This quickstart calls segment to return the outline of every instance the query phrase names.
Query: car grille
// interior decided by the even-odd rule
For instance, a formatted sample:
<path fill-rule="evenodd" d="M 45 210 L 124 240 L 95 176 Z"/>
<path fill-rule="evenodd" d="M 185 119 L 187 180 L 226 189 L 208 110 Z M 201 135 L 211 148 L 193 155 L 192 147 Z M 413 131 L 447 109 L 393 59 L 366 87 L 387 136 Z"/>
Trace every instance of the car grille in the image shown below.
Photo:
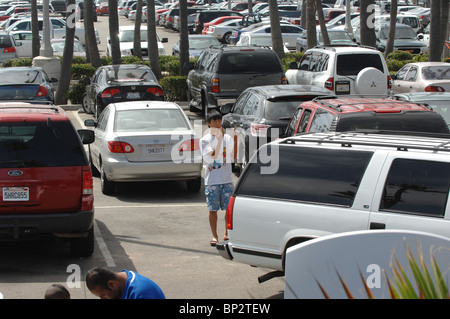
<path fill-rule="evenodd" d="M 420 54 L 421 52 L 420 48 L 416 48 L 400 47 L 395 48 L 398 50 L 401 50 L 409 52 L 413 54 Z"/>
<path fill-rule="evenodd" d="M 143 57 L 146 56 L 148 56 L 148 49 L 144 48 L 141 48 L 141 52 Z M 134 54 L 134 49 L 131 49 L 131 52 L 133 56 Z"/>

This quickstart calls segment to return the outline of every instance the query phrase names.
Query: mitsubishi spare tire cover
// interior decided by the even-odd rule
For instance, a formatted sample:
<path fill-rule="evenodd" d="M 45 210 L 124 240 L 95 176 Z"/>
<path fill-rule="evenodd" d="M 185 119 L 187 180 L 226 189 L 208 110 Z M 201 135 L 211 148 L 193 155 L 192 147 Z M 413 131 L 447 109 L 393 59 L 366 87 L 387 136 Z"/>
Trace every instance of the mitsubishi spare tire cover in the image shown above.
<path fill-rule="evenodd" d="M 355 82 L 355 90 L 357 94 L 363 94 L 378 95 L 376 94 L 386 95 L 388 94 L 387 87 L 387 76 L 385 75 L 379 70 L 373 67 L 367 67 L 360 71 L 357 76 Z"/>

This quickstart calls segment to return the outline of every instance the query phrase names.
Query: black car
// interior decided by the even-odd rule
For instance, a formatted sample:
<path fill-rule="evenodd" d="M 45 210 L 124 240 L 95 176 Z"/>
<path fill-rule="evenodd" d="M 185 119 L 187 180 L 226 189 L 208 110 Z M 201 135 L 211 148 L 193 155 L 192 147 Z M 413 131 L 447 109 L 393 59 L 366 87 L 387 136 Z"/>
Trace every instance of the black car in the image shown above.
<path fill-rule="evenodd" d="M 209 22 L 219 17 L 224 16 L 243 16 L 240 13 L 232 10 L 216 10 L 210 9 L 212 10 L 204 10 L 197 12 L 194 22 L 192 33 L 202 34 L 203 26 L 205 22 Z"/>
<path fill-rule="evenodd" d="M 8 100 L 21 101 L 37 101 L 44 102 L 46 101 L 54 103 L 54 97 L 55 89 L 54 85 L 58 80 L 55 78 L 50 79 L 45 71 L 40 67 L 9 67 L 5 68 L 0 68 L 0 100 L 4 101 Z"/>
<path fill-rule="evenodd" d="M 84 0 L 82 1 L 78 1 L 76 2 L 77 6 L 77 9 L 79 17 L 82 21 L 84 18 Z M 95 2 L 93 2 L 93 21 L 96 22 L 98 21 L 98 11 L 97 6 Z"/>
<path fill-rule="evenodd" d="M 238 165 L 241 172 L 253 155 L 260 146 L 277 138 L 284 132 L 292 116 L 297 108 L 302 102 L 311 100 L 319 96 L 329 96 L 329 90 L 317 86 L 301 85 L 265 85 L 251 87 L 242 92 L 234 104 L 228 104 L 221 106 L 220 111 L 224 115 L 222 121 L 223 128 L 228 129 L 235 128 L 238 134 Z"/>
<path fill-rule="evenodd" d="M 149 66 L 133 64 L 123 64 L 121 65 L 110 65 L 99 67 L 94 74 L 92 80 L 86 77 L 85 81 L 87 85 L 82 100 L 82 107 L 86 113 L 93 114 L 97 118 L 108 104 L 117 102 L 121 102 L 141 100 L 149 100 L 164 101 L 164 93 L 162 87 L 160 86 L 156 77 Z"/>

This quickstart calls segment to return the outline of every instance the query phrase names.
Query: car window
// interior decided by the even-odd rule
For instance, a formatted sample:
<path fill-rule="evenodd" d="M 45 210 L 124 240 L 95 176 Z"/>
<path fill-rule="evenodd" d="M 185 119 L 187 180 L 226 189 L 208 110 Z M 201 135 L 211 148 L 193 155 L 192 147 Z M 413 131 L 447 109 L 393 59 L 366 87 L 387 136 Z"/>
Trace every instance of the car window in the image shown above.
<path fill-rule="evenodd" d="M 435 66 L 423 67 L 422 70 L 422 75 L 425 80 L 432 80 L 436 79 L 441 80 L 450 80 L 450 65 L 447 66 L 445 65 L 441 66 Z"/>
<path fill-rule="evenodd" d="M 309 69 L 310 62 L 312 54 L 311 53 L 307 53 L 306 55 L 305 53 L 301 60 L 299 64 L 299 70 L 301 70 L 308 71 Z"/>
<path fill-rule="evenodd" d="M 295 112 L 292 117 L 286 129 L 285 135 L 287 136 L 291 136 L 294 135 L 295 129 L 297 125 L 298 121 L 299 118 L 303 110 L 302 106 L 301 108 L 300 106 Z"/>
<path fill-rule="evenodd" d="M 346 76 L 356 75 L 365 68 L 369 67 L 373 67 L 379 70 L 384 73 L 384 69 L 382 61 L 382 57 L 378 54 L 341 54 L 337 56 L 336 69 L 336 73 L 339 75 L 348 75 Z"/>
<path fill-rule="evenodd" d="M 54 29 L 61 29 L 65 28 L 65 24 L 61 21 L 57 19 L 51 19 L 51 22 Z"/>
<path fill-rule="evenodd" d="M 418 71 L 417 67 L 411 67 L 408 72 L 405 79 L 407 81 L 412 81 L 412 82 L 416 81 L 417 77 L 417 71 Z"/>
<path fill-rule="evenodd" d="M 0 168 L 44 167 L 63 166 L 77 166 L 85 164 L 85 152 L 77 134 L 72 125 L 69 121 L 46 121 L 40 122 L 19 121 L 5 122 L 0 123 Z"/>
<path fill-rule="evenodd" d="M 312 112 L 310 109 L 305 109 L 300 120 L 300 122 L 298 126 L 297 133 L 301 133 L 306 132 L 306 131 Z"/>
<path fill-rule="evenodd" d="M 362 178 L 373 153 L 349 150 L 320 149 L 304 147 L 291 147 L 283 145 L 277 145 L 280 156 L 278 158 L 279 163 L 277 174 L 261 174 L 261 168 L 267 163 L 262 163 L 262 156 L 255 157 L 255 163 L 249 165 L 245 177 L 237 187 L 237 191 L 240 195 L 276 198 L 284 200 L 289 200 L 307 202 L 314 204 L 323 203 L 348 207 L 352 206 L 353 202 Z M 260 148 L 261 154 L 268 154 L 275 151 L 266 148 L 272 147 L 267 144 Z"/>
<path fill-rule="evenodd" d="M 189 126 L 179 109 L 148 109 L 146 110 L 124 110 L 116 112 L 114 130 L 115 132 L 134 131 L 155 131 L 178 130 L 188 130 Z"/>
<path fill-rule="evenodd" d="M 307 131 L 310 132 L 329 132 L 334 119 L 336 118 L 336 115 L 320 108 L 315 111 L 309 130 Z"/>
<path fill-rule="evenodd" d="M 448 196 L 450 182 L 450 163 L 446 163 L 422 160 L 402 159 L 395 159 L 389 171 L 384 188 L 383 196 L 380 203 L 380 211 L 384 211 L 425 215 L 437 217 L 443 217 L 445 212 Z"/>
<path fill-rule="evenodd" d="M 212 51 L 208 56 L 205 60 L 203 60 L 202 64 L 204 64 L 206 70 L 210 72 L 212 72 L 214 71 L 216 67 L 216 63 L 218 56 L 219 52 L 215 51 Z"/>
<path fill-rule="evenodd" d="M 13 46 L 12 42 L 11 37 L 10 35 L 0 35 L 0 48 L 5 48 Z"/>
<path fill-rule="evenodd" d="M 405 80 L 406 75 L 410 67 L 411 66 L 405 66 L 403 67 L 397 72 L 396 77 L 397 80 Z"/>
<path fill-rule="evenodd" d="M 106 107 L 100 115 L 98 121 L 97 128 L 102 131 L 104 131 L 106 128 L 108 117 L 109 117 L 110 109 L 109 107 Z"/>
<path fill-rule="evenodd" d="M 248 115 L 255 116 L 259 115 L 259 111 L 261 111 L 258 109 L 259 101 L 258 97 L 254 94 L 252 94 L 250 93 L 248 98 L 243 109 L 243 115 Z"/>
<path fill-rule="evenodd" d="M 243 113 L 244 108 L 246 104 L 246 102 L 249 96 L 249 93 L 242 93 L 236 101 L 233 107 L 233 111 L 232 112 L 236 114 L 242 115 Z"/>
<path fill-rule="evenodd" d="M 279 59 L 275 52 L 271 50 L 256 50 L 257 51 L 232 52 L 224 53 L 220 61 L 218 69 L 218 73 L 225 74 L 259 73 L 263 72 L 266 74 L 282 72 L 282 67 Z"/>
<path fill-rule="evenodd" d="M 274 99 L 267 100 L 265 105 L 264 112 L 264 118 L 268 120 L 272 120 L 287 119 L 291 118 L 293 114 L 296 109 L 302 102 L 307 100 L 309 98 L 300 98 L 296 96 L 291 97 L 285 97 Z"/>

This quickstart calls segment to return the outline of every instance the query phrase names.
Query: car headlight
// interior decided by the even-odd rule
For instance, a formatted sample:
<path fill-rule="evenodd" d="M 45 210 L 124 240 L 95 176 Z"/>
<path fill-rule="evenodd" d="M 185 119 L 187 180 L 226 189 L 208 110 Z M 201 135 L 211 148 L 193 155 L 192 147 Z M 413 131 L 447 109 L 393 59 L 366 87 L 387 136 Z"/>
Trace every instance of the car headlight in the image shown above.
<path fill-rule="evenodd" d="M 131 49 L 122 49 L 121 51 L 121 55 L 124 56 L 131 56 L 132 54 Z"/>
<path fill-rule="evenodd" d="M 166 55 L 166 52 L 164 48 L 159 48 L 159 55 Z"/>

